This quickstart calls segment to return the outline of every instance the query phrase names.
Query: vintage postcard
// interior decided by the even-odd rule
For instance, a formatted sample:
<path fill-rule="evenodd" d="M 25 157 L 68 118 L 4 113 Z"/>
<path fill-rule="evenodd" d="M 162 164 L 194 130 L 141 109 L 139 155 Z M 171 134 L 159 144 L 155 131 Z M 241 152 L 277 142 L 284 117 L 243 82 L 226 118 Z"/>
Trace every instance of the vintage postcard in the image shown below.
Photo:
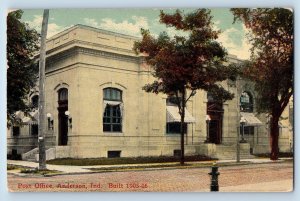
<path fill-rule="evenodd" d="M 12 192 L 136 192 L 293 192 L 294 159 L 293 155 L 294 139 L 293 101 L 294 49 L 294 16 L 292 8 L 190 8 L 166 9 L 37 9 L 9 10 L 7 16 L 7 166 L 8 189 Z"/>

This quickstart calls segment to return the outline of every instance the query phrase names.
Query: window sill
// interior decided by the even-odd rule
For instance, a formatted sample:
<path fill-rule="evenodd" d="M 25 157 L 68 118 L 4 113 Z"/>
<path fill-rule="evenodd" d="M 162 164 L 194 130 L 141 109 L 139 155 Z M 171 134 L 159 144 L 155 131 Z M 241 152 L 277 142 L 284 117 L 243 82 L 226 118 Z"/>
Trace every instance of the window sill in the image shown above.
<path fill-rule="evenodd" d="M 180 133 L 166 133 L 165 135 L 170 136 L 174 136 L 172 135 L 177 136 L 182 134 Z M 183 134 L 186 135 L 186 133 Z"/>
<path fill-rule="evenodd" d="M 122 132 L 111 132 L 103 131 L 103 134 L 106 136 L 122 136 L 125 134 Z"/>

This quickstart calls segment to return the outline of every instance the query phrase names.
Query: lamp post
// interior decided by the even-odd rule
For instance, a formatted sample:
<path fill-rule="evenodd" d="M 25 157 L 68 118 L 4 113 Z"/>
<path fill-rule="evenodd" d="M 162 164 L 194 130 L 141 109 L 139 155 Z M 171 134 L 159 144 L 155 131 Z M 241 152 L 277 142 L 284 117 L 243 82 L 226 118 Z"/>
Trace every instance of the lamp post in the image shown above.
<path fill-rule="evenodd" d="M 209 126 L 211 119 L 209 115 L 206 115 L 206 125 L 207 129 L 205 130 L 207 130 L 207 134 L 206 138 L 205 143 L 209 143 L 210 142 L 209 137 Z"/>
<path fill-rule="evenodd" d="M 240 120 L 240 122 L 242 129 L 242 138 L 240 142 L 241 143 L 246 143 L 246 140 L 244 138 L 244 126 L 246 122 L 246 119 L 242 116 Z"/>
<path fill-rule="evenodd" d="M 68 118 L 68 127 L 71 128 L 72 128 L 72 118 L 69 111 L 65 111 L 65 114 Z"/>
<path fill-rule="evenodd" d="M 53 130 L 53 118 L 51 113 L 47 113 L 47 116 L 46 114 L 48 121 L 48 130 Z"/>

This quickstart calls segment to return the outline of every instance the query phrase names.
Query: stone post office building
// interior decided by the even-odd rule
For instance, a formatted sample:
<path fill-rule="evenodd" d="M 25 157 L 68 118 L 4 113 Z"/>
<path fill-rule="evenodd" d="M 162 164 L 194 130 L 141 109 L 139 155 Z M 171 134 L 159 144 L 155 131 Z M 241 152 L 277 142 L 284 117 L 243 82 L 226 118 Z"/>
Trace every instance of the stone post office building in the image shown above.
<path fill-rule="evenodd" d="M 82 25 L 76 25 L 52 37 L 47 42 L 46 81 L 45 85 L 46 103 L 46 109 L 48 120 L 48 126 L 46 136 L 47 159 L 62 158 L 127 157 L 152 156 L 168 156 L 177 154 L 180 147 L 180 119 L 177 108 L 173 104 L 172 97 L 162 94 L 147 93 L 141 89 L 146 84 L 153 81 L 149 66 L 144 63 L 142 57 L 135 54 L 132 49 L 134 43 L 138 38 Z M 268 121 L 265 115 L 257 115 L 255 107 L 255 92 L 252 83 L 239 79 L 233 82 L 229 80 L 222 83 L 224 87 L 235 94 L 235 98 L 220 105 L 216 104 L 205 91 L 198 91 L 189 101 L 187 105 L 185 132 L 186 155 L 193 155 L 199 154 L 224 159 L 235 158 L 237 139 L 240 132 L 240 120 L 243 119 L 244 123 L 241 132 L 240 139 L 244 138 L 246 142 L 241 144 L 241 157 L 251 157 L 251 154 L 270 152 L 268 129 Z M 7 132 L 8 154 L 22 154 L 23 159 L 31 159 L 37 156 L 38 150 L 37 132 L 38 128 L 37 120 L 38 114 L 36 109 L 26 116 L 20 112 L 16 114 L 23 122 L 24 126 L 14 126 Z M 284 114 L 285 119 L 280 123 L 280 138 L 279 143 L 281 152 L 290 152 L 292 143 L 291 114 L 293 110 L 288 108 Z M 35 106 L 38 101 L 38 86 L 29 93 L 28 100 Z M 236 58 L 231 56 L 228 62 L 241 62 Z"/>

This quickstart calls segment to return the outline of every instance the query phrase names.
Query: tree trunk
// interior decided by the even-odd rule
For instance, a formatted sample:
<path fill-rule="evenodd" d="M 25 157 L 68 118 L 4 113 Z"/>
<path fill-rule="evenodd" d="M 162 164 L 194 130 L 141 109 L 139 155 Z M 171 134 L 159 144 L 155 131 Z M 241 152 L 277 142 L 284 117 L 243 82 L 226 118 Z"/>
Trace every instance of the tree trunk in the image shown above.
<path fill-rule="evenodd" d="M 184 165 L 185 161 L 184 150 L 184 124 L 185 108 L 185 91 L 182 92 L 181 106 L 182 108 L 180 116 L 181 114 L 181 129 L 180 127 L 181 135 L 181 152 L 180 165 Z"/>
<path fill-rule="evenodd" d="M 279 129 L 278 125 L 279 117 L 274 116 L 271 118 L 270 125 L 270 142 L 271 150 L 270 159 L 273 160 L 278 160 L 279 150 L 278 144 L 279 134 Z"/>

